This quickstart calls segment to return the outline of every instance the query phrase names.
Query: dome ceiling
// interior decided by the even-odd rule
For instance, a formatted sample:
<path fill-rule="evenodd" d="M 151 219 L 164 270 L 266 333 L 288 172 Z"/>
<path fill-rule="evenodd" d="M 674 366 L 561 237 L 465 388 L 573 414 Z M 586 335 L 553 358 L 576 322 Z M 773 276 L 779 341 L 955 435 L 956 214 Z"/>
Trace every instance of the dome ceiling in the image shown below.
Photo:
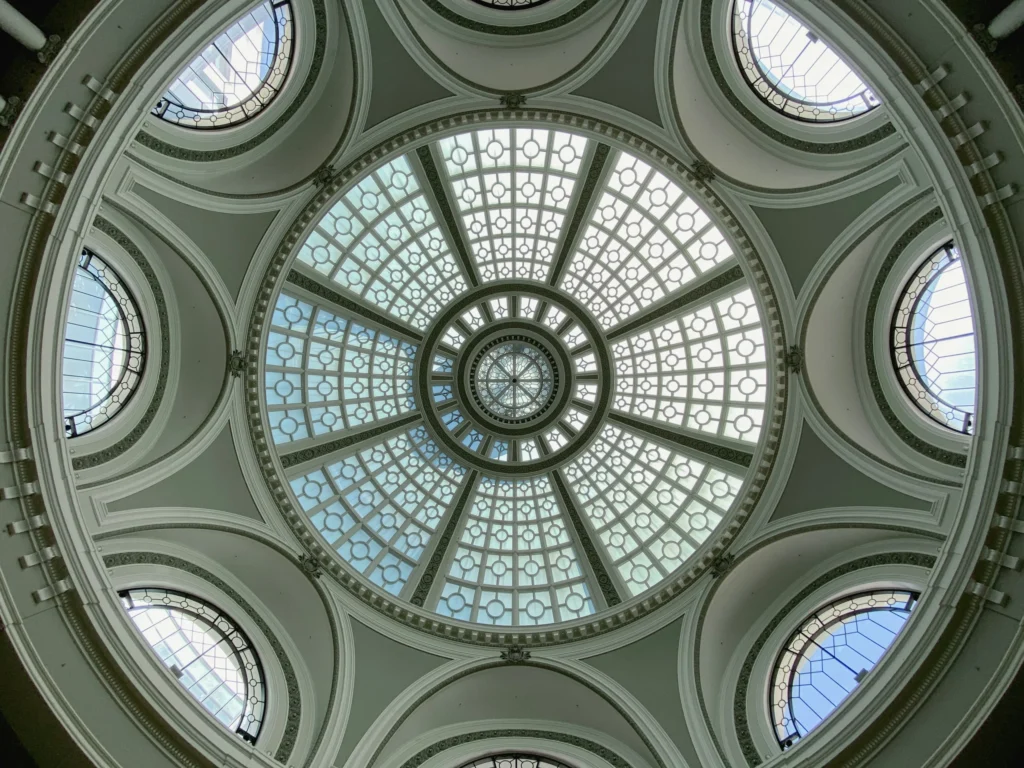
<path fill-rule="evenodd" d="M 375 164 L 340 189 L 304 236 L 275 295 L 262 344 L 261 409 L 294 517 L 361 582 L 451 620 L 510 627 L 577 621 L 646 594 L 682 570 L 751 493 L 752 456 L 760 449 L 766 406 L 772 399 L 762 304 L 733 245 L 699 199 L 649 157 L 544 123 L 518 124 L 458 132 Z"/>

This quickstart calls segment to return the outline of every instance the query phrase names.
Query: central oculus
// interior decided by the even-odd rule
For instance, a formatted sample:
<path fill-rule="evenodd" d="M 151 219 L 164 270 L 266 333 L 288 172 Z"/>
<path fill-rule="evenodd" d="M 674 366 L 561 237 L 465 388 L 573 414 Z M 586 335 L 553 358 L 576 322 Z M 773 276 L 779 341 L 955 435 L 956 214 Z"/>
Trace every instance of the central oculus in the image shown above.
<path fill-rule="evenodd" d="M 540 416 L 550 407 L 555 397 L 558 380 L 556 363 L 549 352 L 537 341 L 521 335 L 510 335 L 494 339 L 481 349 L 470 370 L 470 390 L 474 399 L 484 413 L 498 421 L 513 424 L 524 423 Z"/>

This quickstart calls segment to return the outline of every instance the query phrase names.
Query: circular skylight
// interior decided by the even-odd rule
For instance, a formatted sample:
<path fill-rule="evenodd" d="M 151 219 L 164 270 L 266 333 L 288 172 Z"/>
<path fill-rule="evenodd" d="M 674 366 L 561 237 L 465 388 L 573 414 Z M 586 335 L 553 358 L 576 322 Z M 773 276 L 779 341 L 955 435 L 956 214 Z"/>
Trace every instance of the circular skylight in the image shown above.
<path fill-rule="evenodd" d="M 766 339 L 757 297 L 727 238 L 695 197 L 649 159 L 567 130 L 517 125 L 482 128 L 446 137 L 376 164 L 342 188 L 303 240 L 271 302 L 261 373 L 261 411 L 289 491 L 290 509 L 360 582 L 451 620 L 502 626 L 534 626 L 579 620 L 644 594 L 683 567 L 711 538 L 745 495 L 770 393 Z"/>
<path fill-rule="evenodd" d="M 812 122 L 835 122 L 852 118 L 878 106 L 880 102 L 874 93 L 837 53 L 797 18 L 770 0 L 734 0 L 733 23 L 733 42 L 740 69 L 756 93 L 773 108 L 791 117 Z"/>
<path fill-rule="evenodd" d="M 972 308 L 960 254 L 951 242 L 934 251 L 920 266 L 904 288 L 893 318 L 892 328 L 893 362 L 904 390 L 916 406 L 934 421 L 952 430 L 969 434 L 973 434 L 977 382 L 975 336 Z"/>
<path fill-rule="evenodd" d="M 171 83 L 153 110 L 153 114 L 168 122 L 195 129 L 221 128 L 247 120 L 263 110 L 278 94 L 288 74 L 293 56 L 294 35 L 290 0 L 264 0 L 237 19 L 211 42 Z"/>

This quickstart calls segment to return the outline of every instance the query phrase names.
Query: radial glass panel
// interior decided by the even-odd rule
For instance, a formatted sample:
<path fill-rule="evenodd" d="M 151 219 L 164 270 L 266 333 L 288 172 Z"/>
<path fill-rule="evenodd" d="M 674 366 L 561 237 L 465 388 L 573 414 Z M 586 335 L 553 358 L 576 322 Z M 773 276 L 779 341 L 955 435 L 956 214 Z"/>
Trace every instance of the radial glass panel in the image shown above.
<path fill-rule="evenodd" d="M 376 158 L 334 198 L 288 265 L 263 327 L 263 414 L 289 488 L 289 499 L 363 590 L 379 590 L 448 621 L 499 628 L 583 622 L 678 576 L 738 505 L 771 399 L 770 353 L 758 298 L 727 237 L 696 198 L 649 157 L 551 123 L 486 124 L 409 145 L 403 154 Z"/>
<path fill-rule="evenodd" d="M 292 480 L 291 486 L 300 504 L 324 539 L 349 565 L 392 594 L 400 592 L 452 502 L 466 471 L 440 451 L 421 426 L 345 458 L 332 462 Z"/>
<path fill-rule="evenodd" d="M 975 418 L 977 378 L 976 345 L 972 306 L 959 251 L 950 243 L 936 251 L 925 261 L 906 285 L 894 315 L 892 327 L 893 362 L 904 390 L 916 406 L 934 421 L 955 431 L 973 435 Z"/>
<path fill-rule="evenodd" d="M 108 421 L 127 403 L 139 384 L 145 361 L 146 344 L 142 320 L 133 297 L 119 277 L 98 255 L 86 249 L 80 255 L 75 273 L 63 345 L 62 401 L 66 436 L 73 437 L 91 431 Z"/>
<path fill-rule="evenodd" d="M 733 37 L 736 55 L 741 70 L 756 93 L 773 108 L 793 118 L 813 122 L 836 122 L 854 117 L 875 108 L 880 102 L 874 93 L 836 52 L 798 19 L 779 5 L 768 0 L 734 0 Z"/>
<path fill-rule="evenodd" d="M 457 207 L 482 279 L 546 279 L 554 256 L 583 160 L 590 142 L 581 136 L 543 129 L 527 128 L 484 129 L 443 139 L 439 146 Z"/>
<path fill-rule="evenodd" d="M 615 154 L 613 171 L 602 189 L 585 227 L 581 243 L 569 263 L 560 287 L 584 303 L 606 329 L 612 328 L 636 313 L 663 299 L 704 273 L 733 259 L 733 251 L 724 237 L 697 203 L 665 175 L 637 157 L 621 152 Z"/>
<path fill-rule="evenodd" d="M 248 741 L 255 743 L 261 726 L 267 699 L 262 666 L 249 639 L 235 623 L 217 609 L 193 596 L 158 588 L 129 589 L 118 594 L 130 618 L 158 657 L 186 689 L 216 720 Z"/>
<path fill-rule="evenodd" d="M 816 611 L 788 640 L 775 663 L 769 705 L 777 738 L 785 750 L 816 727 L 838 707 L 876 665 L 905 624 L 917 602 L 918 594 L 900 590 L 883 590 L 862 593 L 842 598 Z"/>
<path fill-rule="evenodd" d="M 547 624 L 582 617 L 595 611 L 566 523 L 547 478 L 541 476 L 522 480 L 483 478 L 478 487 L 437 608 L 437 613 L 484 624 L 511 625 Z"/>
<path fill-rule="evenodd" d="M 291 4 L 286 0 L 265 0 L 244 14 L 218 36 L 176 77 L 152 111 L 154 115 L 174 124 L 196 129 L 221 128 L 240 123 L 258 114 L 276 97 L 289 73 L 293 56 L 294 35 Z"/>
<path fill-rule="evenodd" d="M 360 298 L 418 329 L 423 329 L 442 307 L 466 288 L 464 277 L 407 158 L 403 156 L 374 171 L 345 194 L 321 220 L 299 252 L 298 260 Z"/>

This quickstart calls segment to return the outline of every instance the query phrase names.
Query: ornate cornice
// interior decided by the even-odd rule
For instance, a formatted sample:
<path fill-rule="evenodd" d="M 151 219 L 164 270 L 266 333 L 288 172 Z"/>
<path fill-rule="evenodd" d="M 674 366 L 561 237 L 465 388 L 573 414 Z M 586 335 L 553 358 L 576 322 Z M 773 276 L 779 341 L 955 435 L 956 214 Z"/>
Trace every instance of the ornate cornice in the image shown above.
<path fill-rule="evenodd" d="M 267 129 L 256 136 L 237 145 L 216 150 L 199 150 L 181 147 L 140 130 L 134 139 L 142 146 L 166 156 L 191 162 L 212 162 L 228 159 L 248 152 L 262 144 L 285 126 L 305 102 L 313 89 L 320 74 L 326 50 L 327 36 L 327 17 L 325 0 L 311 0 L 313 6 L 315 39 L 311 65 L 303 85 L 289 105 Z M 351 42 L 352 36 L 350 25 L 345 24 Z"/>
<path fill-rule="evenodd" d="M 112 445 L 100 451 L 85 455 L 77 455 L 72 458 L 72 465 L 75 470 L 89 469 L 99 466 L 116 458 L 135 445 L 153 422 L 164 398 L 169 373 L 171 344 L 167 303 L 158 279 L 148 260 L 138 247 L 127 235 L 106 219 L 97 216 L 93 225 L 96 230 L 108 236 L 127 252 L 142 272 L 153 294 L 156 307 L 161 343 L 161 351 L 156 387 L 148 406 L 136 425 L 127 435 Z"/>
<path fill-rule="evenodd" d="M 128 552 L 104 555 L 103 562 L 106 568 L 113 568 L 130 565 L 157 565 L 180 570 L 202 579 L 221 591 L 244 610 L 270 644 L 281 666 L 286 680 L 288 705 L 285 730 L 274 757 L 278 762 L 287 763 L 294 749 L 300 726 L 301 712 L 301 699 L 298 681 L 292 663 L 281 644 L 264 619 L 232 586 L 204 568 L 178 557 L 150 552 Z M 268 702 L 273 692 L 267 689 Z"/>
<path fill-rule="evenodd" d="M 776 295 L 765 268 L 748 235 L 719 195 L 673 155 L 639 136 L 596 119 L 571 113 L 526 108 L 517 114 L 517 119 L 584 132 L 625 146 L 661 165 L 699 195 L 722 224 L 763 303 L 764 330 L 771 352 L 771 388 L 760 451 L 751 468 L 744 497 L 721 526 L 709 549 L 653 591 L 584 622 L 532 632 L 483 628 L 445 621 L 438 615 L 395 600 L 346 568 L 336 556 L 314 539 L 310 545 L 331 576 L 354 597 L 387 616 L 421 632 L 469 644 L 501 647 L 511 644 L 535 646 L 560 644 L 596 636 L 633 623 L 669 602 L 696 581 L 738 533 L 761 498 L 778 451 L 786 409 L 788 385 L 784 361 L 785 338 Z M 267 329 L 268 311 L 304 234 L 330 201 L 365 172 L 395 154 L 414 150 L 439 135 L 509 120 L 505 110 L 469 111 L 423 124 L 382 143 L 344 168 L 307 204 L 269 262 L 250 316 L 247 352 L 259 356 Z M 304 541 L 311 539 L 308 523 L 294 507 L 262 417 L 260 366 L 251 366 L 246 375 L 245 397 L 249 429 L 256 457 L 272 496 L 286 521 Z"/>

